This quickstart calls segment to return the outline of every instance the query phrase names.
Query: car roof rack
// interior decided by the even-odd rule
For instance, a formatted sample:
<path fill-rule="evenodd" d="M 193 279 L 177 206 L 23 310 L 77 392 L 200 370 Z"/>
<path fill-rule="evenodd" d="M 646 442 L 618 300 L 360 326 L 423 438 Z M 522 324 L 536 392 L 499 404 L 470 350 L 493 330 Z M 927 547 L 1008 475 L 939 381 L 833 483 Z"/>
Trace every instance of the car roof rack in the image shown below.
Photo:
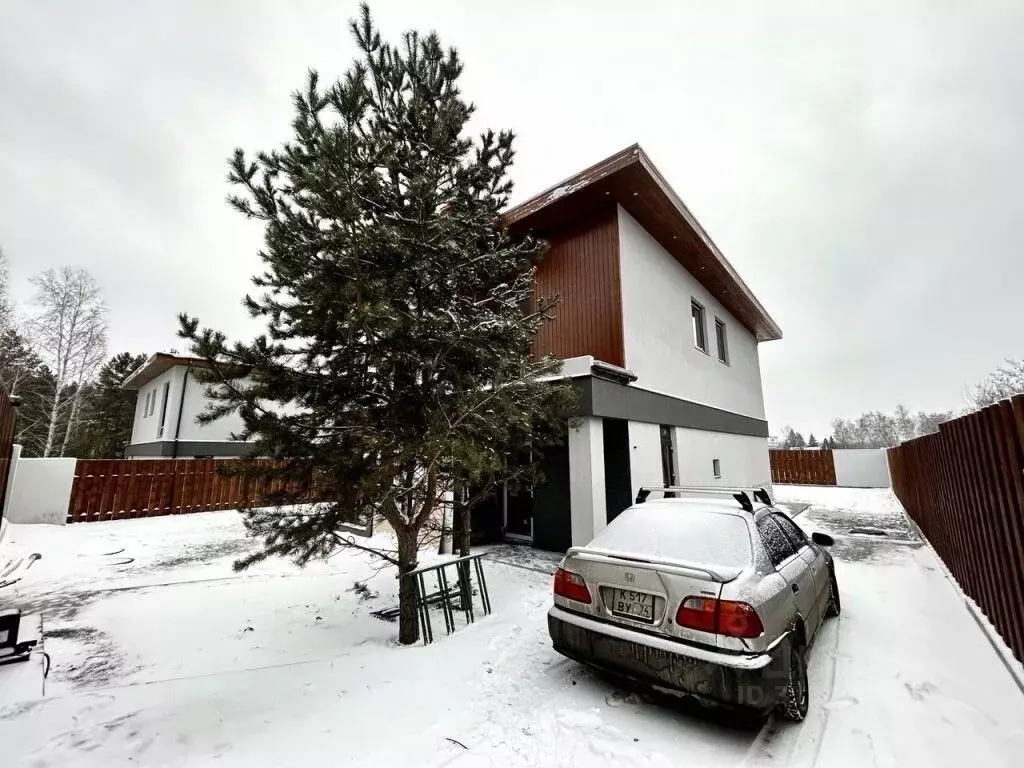
<path fill-rule="evenodd" d="M 731 496 L 746 511 L 751 513 L 754 509 L 753 504 L 754 500 L 770 506 L 774 503 L 765 487 L 753 488 L 728 487 L 716 486 L 654 486 L 640 488 L 635 501 L 636 504 L 644 503 L 650 494 L 656 492 L 667 494 L 714 495 Z"/>

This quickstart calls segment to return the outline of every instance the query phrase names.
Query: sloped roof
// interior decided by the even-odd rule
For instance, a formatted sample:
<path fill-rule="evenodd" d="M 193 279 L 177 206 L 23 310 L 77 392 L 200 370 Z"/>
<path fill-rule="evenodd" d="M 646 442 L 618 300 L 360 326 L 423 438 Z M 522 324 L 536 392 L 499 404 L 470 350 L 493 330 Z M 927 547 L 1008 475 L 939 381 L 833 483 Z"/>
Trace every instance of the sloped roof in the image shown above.
<path fill-rule="evenodd" d="M 190 366 L 194 368 L 208 368 L 207 362 L 201 358 L 164 353 L 154 353 L 142 365 L 125 378 L 121 385 L 121 389 L 132 390 L 138 390 L 169 369 L 176 366 Z"/>
<path fill-rule="evenodd" d="M 634 144 L 505 212 L 501 221 L 513 232 L 532 232 L 542 237 L 559 230 L 590 212 L 613 201 L 619 204 L 639 223 L 740 322 L 760 341 L 781 340 L 783 332 L 638 144 Z"/>

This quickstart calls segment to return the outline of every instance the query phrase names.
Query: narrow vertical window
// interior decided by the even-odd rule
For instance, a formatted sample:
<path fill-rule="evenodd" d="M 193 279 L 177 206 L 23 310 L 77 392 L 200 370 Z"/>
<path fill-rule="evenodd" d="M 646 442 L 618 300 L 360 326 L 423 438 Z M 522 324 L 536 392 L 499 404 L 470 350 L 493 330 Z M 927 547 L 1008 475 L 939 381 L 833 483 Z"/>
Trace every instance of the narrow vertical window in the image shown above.
<path fill-rule="evenodd" d="M 161 395 L 161 412 L 157 437 L 162 438 L 164 434 L 166 420 L 169 391 L 169 382 L 165 382 L 163 385 Z"/>
<path fill-rule="evenodd" d="M 716 479 L 720 479 L 722 477 L 720 459 L 716 458 L 713 461 L 713 474 Z"/>
<path fill-rule="evenodd" d="M 717 348 L 718 359 L 725 364 L 729 364 L 728 344 L 726 326 L 724 322 L 717 318 L 715 320 L 715 328 Z"/>
<path fill-rule="evenodd" d="M 696 347 L 706 353 L 708 352 L 708 348 L 706 330 L 705 311 L 703 306 L 695 300 L 691 299 L 691 311 L 694 343 Z"/>

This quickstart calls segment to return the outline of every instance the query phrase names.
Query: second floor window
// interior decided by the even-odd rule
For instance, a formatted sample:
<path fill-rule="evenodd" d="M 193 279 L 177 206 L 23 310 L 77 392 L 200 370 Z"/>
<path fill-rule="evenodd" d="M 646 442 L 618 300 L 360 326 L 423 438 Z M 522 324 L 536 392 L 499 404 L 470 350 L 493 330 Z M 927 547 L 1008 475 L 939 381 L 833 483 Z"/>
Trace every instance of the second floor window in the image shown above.
<path fill-rule="evenodd" d="M 726 327 L 724 322 L 716 317 L 715 322 L 716 341 L 718 358 L 722 362 L 728 364 L 729 360 L 727 336 Z"/>
<path fill-rule="evenodd" d="M 691 312 L 693 329 L 694 343 L 696 347 L 706 353 L 708 352 L 708 348 L 706 330 L 705 311 L 703 306 L 695 300 L 691 300 Z"/>
<path fill-rule="evenodd" d="M 161 410 L 158 430 L 157 433 L 158 437 L 163 438 L 166 424 L 167 407 L 169 392 L 169 382 L 164 382 L 161 394 Z"/>

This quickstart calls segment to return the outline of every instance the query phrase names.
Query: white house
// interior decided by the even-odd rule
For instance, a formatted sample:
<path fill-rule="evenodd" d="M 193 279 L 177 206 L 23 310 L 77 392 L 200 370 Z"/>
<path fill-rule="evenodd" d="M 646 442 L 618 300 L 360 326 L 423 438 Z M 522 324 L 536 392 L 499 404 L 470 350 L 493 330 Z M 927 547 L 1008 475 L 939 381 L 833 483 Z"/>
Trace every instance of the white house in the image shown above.
<path fill-rule="evenodd" d="M 124 451 L 127 458 L 187 458 L 192 457 L 217 458 L 245 456 L 249 445 L 233 438 L 244 426 L 238 414 L 230 414 L 204 426 L 196 420 L 207 407 L 206 385 L 195 378 L 195 370 L 207 366 L 203 359 L 162 353 L 156 353 L 124 380 L 122 388 L 138 392 L 131 441 Z"/>
<path fill-rule="evenodd" d="M 566 444 L 544 455 L 545 482 L 526 494 L 499 493 L 497 499 L 474 510 L 473 527 L 480 536 L 524 541 L 556 551 L 587 541 L 630 503 L 644 485 L 757 486 L 770 484 L 771 477 L 758 344 L 782 338 L 780 329 L 638 145 L 634 145 L 504 213 L 503 224 L 514 234 L 532 233 L 549 241 L 550 249 L 536 269 L 536 294 L 560 296 L 555 318 L 540 331 L 533 351 L 564 358 L 563 375 L 572 378 L 580 396 L 577 414 L 568 424 Z M 243 456 L 248 446 L 231 438 L 243 427 L 236 414 L 201 427 L 195 419 L 205 408 L 204 387 L 189 374 L 202 360 L 158 353 L 127 379 L 124 386 L 139 391 L 132 440 L 125 453 L 133 457 Z"/>
<path fill-rule="evenodd" d="M 560 295 L 557 317 L 539 333 L 534 352 L 565 358 L 564 375 L 572 376 L 581 395 L 578 416 L 570 423 L 566 447 L 545 455 L 546 482 L 524 498 L 500 497 L 492 507 L 474 514 L 475 527 L 557 551 L 588 540 L 629 504 L 644 485 L 757 486 L 770 484 L 771 478 L 758 344 L 782 338 L 780 329 L 638 145 L 633 145 L 504 213 L 503 222 L 515 234 L 531 233 L 550 242 L 550 249 L 537 268 L 536 289 L 539 295 Z"/>

